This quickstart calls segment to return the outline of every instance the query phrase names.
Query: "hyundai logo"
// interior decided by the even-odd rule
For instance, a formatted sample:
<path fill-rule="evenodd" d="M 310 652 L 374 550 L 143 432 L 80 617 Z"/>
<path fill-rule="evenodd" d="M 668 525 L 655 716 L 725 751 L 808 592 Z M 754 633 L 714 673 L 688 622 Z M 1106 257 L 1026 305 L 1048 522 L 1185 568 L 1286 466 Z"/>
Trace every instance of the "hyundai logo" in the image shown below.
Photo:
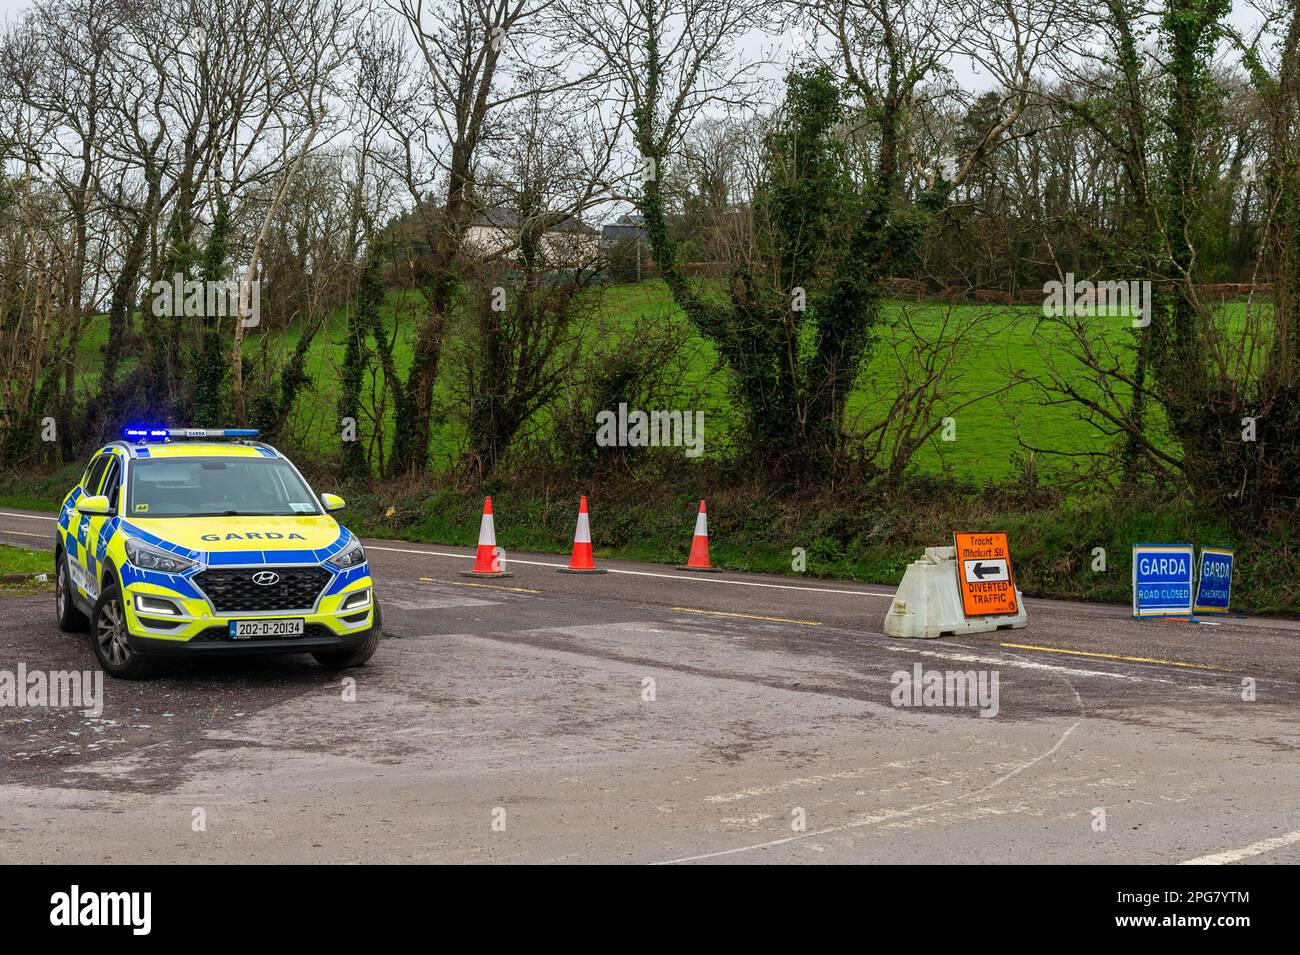
<path fill-rule="evenodd" d="M 274 572 L 265 571 L 252 574 L 252 581 L 256 584 L 266 586 L 274 585 L 280 580 L 280 576 Z"/>

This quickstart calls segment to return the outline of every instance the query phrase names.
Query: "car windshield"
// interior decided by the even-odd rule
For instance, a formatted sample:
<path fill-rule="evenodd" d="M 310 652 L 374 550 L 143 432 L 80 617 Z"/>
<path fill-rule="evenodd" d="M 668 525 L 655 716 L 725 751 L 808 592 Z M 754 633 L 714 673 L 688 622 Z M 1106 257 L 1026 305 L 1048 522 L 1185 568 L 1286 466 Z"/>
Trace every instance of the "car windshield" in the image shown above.
<path fill-rule="evenodd" d="M 136 517 L 263 516 L 320 514 L 320 510 L 311 492 L 293 468 L 283 459 L 257 457 L 197 457 L 179 458 L 136 459 L 130 467 L 127 514 Z"/>

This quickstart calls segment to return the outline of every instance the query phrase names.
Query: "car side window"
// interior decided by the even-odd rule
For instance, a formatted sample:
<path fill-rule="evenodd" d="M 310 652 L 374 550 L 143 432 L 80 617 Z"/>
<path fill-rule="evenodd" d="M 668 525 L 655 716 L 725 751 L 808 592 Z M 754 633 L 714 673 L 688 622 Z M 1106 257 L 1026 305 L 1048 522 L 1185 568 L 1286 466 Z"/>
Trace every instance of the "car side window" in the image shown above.
<path fill-rule="evenodd" d="M 110 505 L 116 507 L 118 503 L 118 494 L 121 484 L 121 464 L 116 455 L 109 455 L 112 459 L 109 465 L 102 492 L 108 499 Z"/>
<path fill-rule="evenodd" d="M 83 484 L 83 492 L 90 497 L 96 495 L 105 471 L 115 457 L 110 453 L 103 453 L 93 460 Z"/>

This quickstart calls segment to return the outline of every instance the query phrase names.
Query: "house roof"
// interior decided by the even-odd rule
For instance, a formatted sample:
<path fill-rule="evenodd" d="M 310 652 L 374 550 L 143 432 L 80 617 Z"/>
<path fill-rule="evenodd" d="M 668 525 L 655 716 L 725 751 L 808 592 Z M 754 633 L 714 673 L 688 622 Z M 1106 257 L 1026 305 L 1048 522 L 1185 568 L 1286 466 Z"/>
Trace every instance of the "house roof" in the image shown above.
<path fill-rule="evenodd" d="M 470 226 L 484 226 L 513 229 L 519 227 L 519 218 L 515 212 L 507 207 L 496 206 L 486 208 L 475 214 L 470 222 Z"/>
<path fill-rule="evenodd" d="M 639 238 L 645 235 L 644 226 L 619 223 L 604 225 L 601 231 L 602 238 L 612 240 Z"/>
<path fill-rule="evenodd" d="M 586 235 L 597 235 L 598 231 L 575 217 L 569 217 L 553 225 L 548 231 L 553 232 L 570 233 Z"/>
<path fill-rule="evenodd" d="M 496 206 L 483 209 L 471 219 L 470 225 L 514 230 L 519 228 L 521 223 L 519 215 L 508 207 Z M 596 230 L 576 217 L 569 216 L 551 225 L 548 229 L 547 233 L 567 233 L 587 235 L 598 234 Z"/>

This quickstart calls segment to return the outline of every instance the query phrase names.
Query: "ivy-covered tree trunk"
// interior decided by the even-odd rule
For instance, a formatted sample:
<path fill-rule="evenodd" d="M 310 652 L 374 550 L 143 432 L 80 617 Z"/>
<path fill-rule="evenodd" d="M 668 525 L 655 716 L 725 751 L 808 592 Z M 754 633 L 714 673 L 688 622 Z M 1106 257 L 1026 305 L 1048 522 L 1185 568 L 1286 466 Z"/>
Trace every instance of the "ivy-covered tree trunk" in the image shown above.
<path fill-rule="evenodd" d="M 1165 273 L 1175 288 L 1157 330 L 1156 368 L 1173 414 L 1172 424 L 1178 436 L 1192 439 L 1202 420 L 1198 410 L 1204 406 L 1205 354 L 1195 291 L 1196 241 L 1202 238 L 1200 211 L 1208 174 L 1201 152 L 1203 134 L 1213 105 L 1214 85 L 1211 69 L 1214 47 L 1221 34 L 1221 20 L 1230 8 L 1229 0 L 1169 0 L 1161 21 L 1167 48 L 1168 91 L 1166 115 L 1167 147 L 1163 158 L 1164 176 L 1161 214 L 1164 221 Z"/>
<path fill-rule="evenodd" d="M 228 360 L 227 351 L 217 315 L 207 313 L 206 307 L 202 318 L 199 350 L 193 365 L 195 386 L 194 395 L 194 425 L 201 427 L 218 427 L 222 425 L 225 402 L 225 386 L 228 374 Z M 231 227 L 228 205 L 224 199 L 219 200 L 210 235 L 200 262 L 201 277 L 205 282 L 218 281 L 225 276 L 228 244 Z"/>
<path fill-rule="evenodd" d="M 121 405 L 118 382 L 118 374 L 129 318 L 133 308 L 140 275 L 144 265 L 151 222 L 159 204 L 160 186 L 155 173 L 148 179 L 147 198 L 134 226 L 111 295 L 108 317 L 108 338 L 105 344 L 99 399 L 96 410 L 99 431 L 106 436 L 106 428 L 117 419 Z"/>
<path fill-rule="evenodd" d="M 363 379 L 368 359 L 367 338 L 372 328 L 378 327 L 378 315 L 383 296 L 383 289 L 380 277 L 380 266 L 373 246 L 367 254 L 361 273 L 356 308 L 349 313 L 341 378 L 341 392 L 338 410 L 340 417 L 359 422 Z M 343 465 L 345 473 L 352 478 L 366 475 L 369 469 L 364 446 L 361 440 L 345 440 L 343 446 Z"/>
<path fill-rule="evenodd" d="M 1273 310 L 1268 322 L 1235 330 L 1220 321 L 1199 294 L 1200 262 L 1217 239 L 1208 233 L 1206 213 L 1220 173 L 1204 155 L 1206 138 L 1219 120 L 1222 87 L 1215 73 L 1215 56 L 1231 6 L 1228 0 L 1166 0 L 1160 23 L 1165 65 L 1163 180 L 1158 209 L 1165 254 L 1161 264 L 1172 290 L 1151 328 L 1151 362 L 1170 427 L 1183 452 L 1182 466 L 1191 486 L 1204 505 L 1223 509 L 1240 528 L 1273 520 L 1275 511 L 1293 514 L 1300 495 L 1300 328 L 1296 292 L 1300 285 L 1300 159 L 1295 142 L 1300 135 L 1300 29 L 1294 9 L 1279 60 L 1279 75 L 1270 75 L 1251 54 L 1246 59 L 1264 107 L 1268 165 L 1265 178 L 1267 216 L 1262 264 L 1274 283 Z"/>
<path fill-rule="evenodd" d="M 1164 252 L 1158 267 L 1170 291 L 1162 297 L 1150 331 L 1150 359 L 1172 431 L 1182 447 L 1184 471 L 1199 494 L 1215 494 L 1222 488 L 1224 452 L 1239 442 L 1241 407 L 1236 389 L 1210 369 L 1211 342 L 1206 335 L 1206 310 L 1197 297 L 1198 255 L 1206 241 L 1203 209 L 1216 171 L 1208 169 L 1203 152 L 1204 135 L 1213 117 L 1219 94 L 1213 72 L 1214 51 L 1223 34 L 1223 20 L 1230 11 L 1229 0 L 1166 0 L 1159 27 L 1165 54 L 1164 137 L 1160 161 L 1161 177 L 1157 203 Z"/>
<path fill-rule="evenodd" d="M 911 204 L 903 202 L 897 154 L 903 112 L 896 102 L 879 111 L 883 127 L 877 163 L 864 187 L 856 186 L 840 125 L 846 114 L 845 94 L 836 78 L 822 67 L 789 75 L 786 102 L 781 118 L 764 143 L 764 174 L 754 201 L 755 239 L 762 266 L 739 260 L 733 268 L 726 304 L 701 299 L 677 262 L 677 249 L 668 228 L 662 186 L 665 148 L 653 121 L 658 79 L 657 37 L 652 29 L 647 36 L 646 101 L 635 117 L 637 143 L 656 174 L 644 184 L 641 207 L 655 261 L 676 301 L 699 331 L 713 343 L 733 375 L 735 390 L 745 417 L 749 452 L 787 470 L 816 470 L 834 466 L 843 456 L 842 428 L 847 400 L 868 354 L 879 311 L 881 280 L 912 260 L 928 218 L 941 206 L 947 188 L 941 183 Z"/>

